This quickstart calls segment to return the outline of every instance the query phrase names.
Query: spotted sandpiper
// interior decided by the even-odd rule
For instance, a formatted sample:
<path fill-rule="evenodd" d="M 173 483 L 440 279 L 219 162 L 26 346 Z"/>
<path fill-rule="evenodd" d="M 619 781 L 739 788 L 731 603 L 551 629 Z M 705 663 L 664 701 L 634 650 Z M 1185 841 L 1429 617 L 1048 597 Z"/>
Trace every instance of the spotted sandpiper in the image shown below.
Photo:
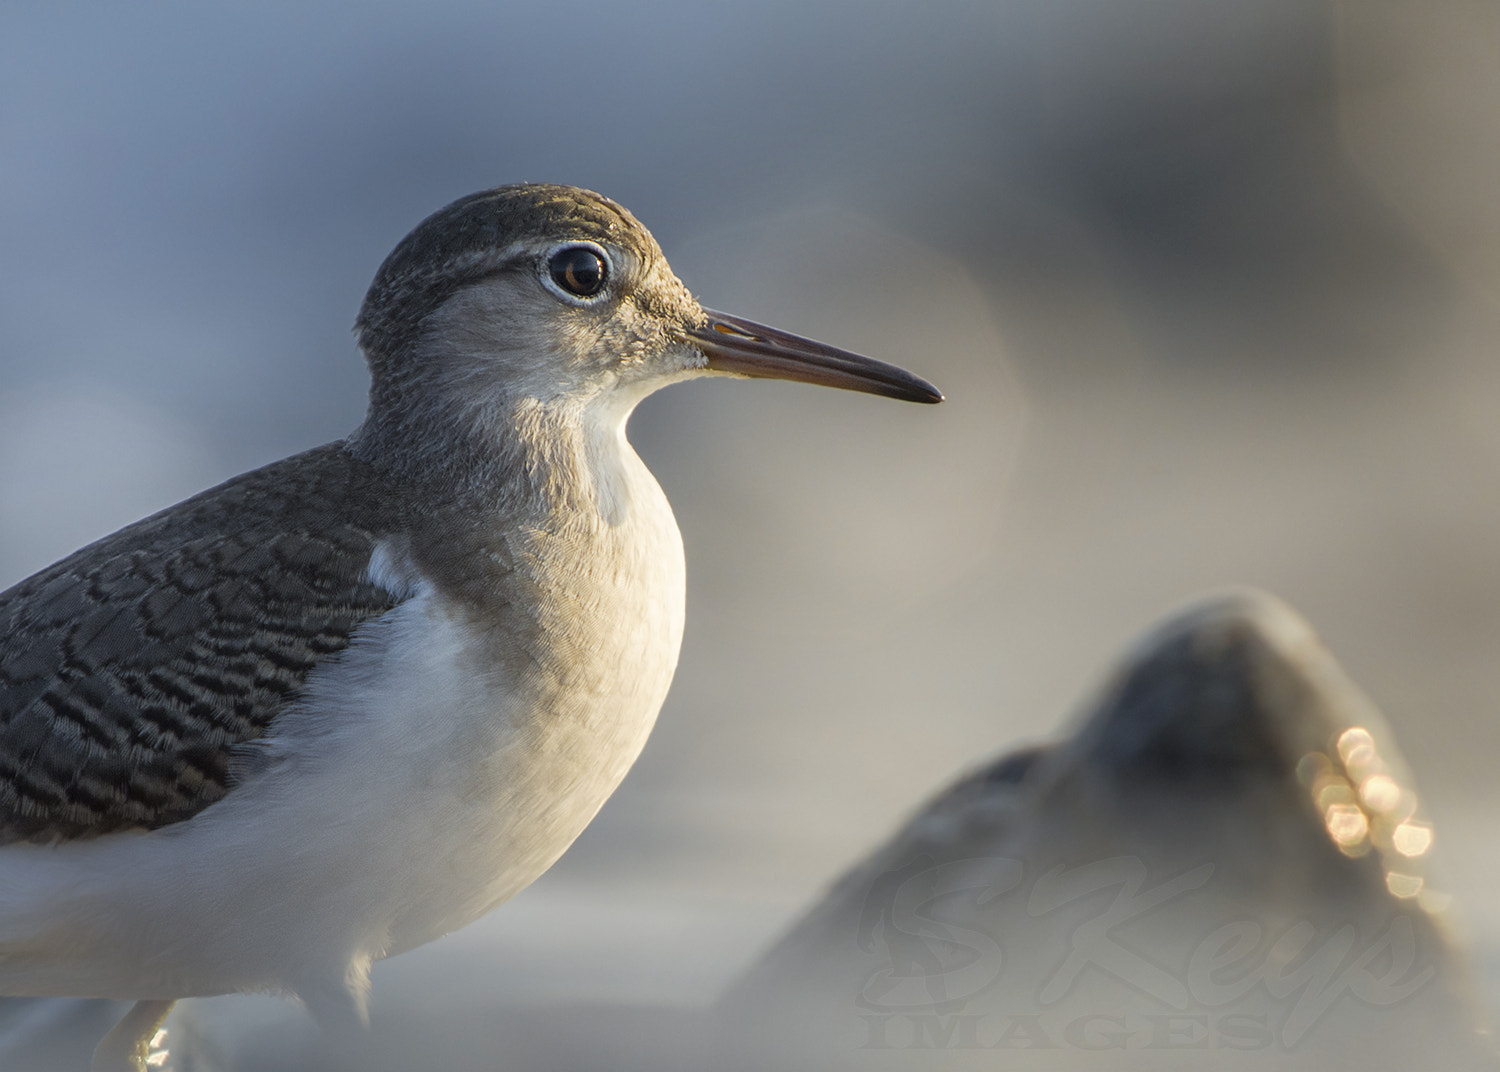
<path fill-rule="evenodd" d="M 531 184 L 501 187 L 462 198 L 421 222 L 378 269 L 355 326 L 373 378 L 367 419 L 350 437 L 248 473 L 106 537 L 0 594 L 0 994 L 99 996 L 138 1002 L 96 1051 L 95 1068 L 142 1069 L 147 1042 L 178 997 L 264 990 L 296 996 L 324 1026 L 364 1022 L 371 962 L 415 947 L 475 920 L 538 878 L 577 837 L 637 758 L 670 685 L 683 629 L 684 567 L 680 536 L 664 494 L 624 437 L 632 408 L 656 388 L 704 374 L 786 378 L 932 404 L 939 391 L 904 370 L 700 306 L 671 271 L 653 237 L 619 204 L 579 188 Z"/>

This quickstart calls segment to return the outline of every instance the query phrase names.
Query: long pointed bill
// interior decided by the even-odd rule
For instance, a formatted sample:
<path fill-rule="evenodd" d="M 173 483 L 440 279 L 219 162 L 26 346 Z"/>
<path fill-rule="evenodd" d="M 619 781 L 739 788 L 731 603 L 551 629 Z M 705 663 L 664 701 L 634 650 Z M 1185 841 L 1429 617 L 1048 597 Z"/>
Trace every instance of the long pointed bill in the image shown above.
<path fill-rule="evenodd" d="M 704 326 L 687 331 L 694 344 L 706 354 L 708 369 L 742 376 L 784 379 L 864 392 L 913 402 L 936 403 L 943 400 L 942 394 L 931 384 L 901 368 L 731 315 L 705 309 L 708 319 Z"/>

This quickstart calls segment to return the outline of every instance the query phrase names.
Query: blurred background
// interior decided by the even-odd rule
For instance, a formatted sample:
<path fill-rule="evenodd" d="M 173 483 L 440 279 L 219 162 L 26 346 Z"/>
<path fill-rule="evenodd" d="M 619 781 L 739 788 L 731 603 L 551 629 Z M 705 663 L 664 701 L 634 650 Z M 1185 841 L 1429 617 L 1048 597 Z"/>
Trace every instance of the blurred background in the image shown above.
<path fill-rule="evenodd" d="M 1500 8 L 1486 0 L 1051 0 L 699 4 L 77 4 L 0 8 L 0 589 L 98 536 L 236 473 L 348 433 L 362 418 L 366 377 L 349 329 L 372 272 L 407 229 L 452 198 L 505 181 L 588 185 L 632 208 L 703 303 L 911 367 L 949 395 L 936 410 L 787 384 L 707 382 L 673 388 L 641 406 L 631 436 L 674 502 L 689 557 L 689 623 L 677 681 L 642 761 L 573 850 L 538 884 L 481 924 L 375 969 L 375 1017 L 511 1003 L 587 1000 L 705 1004 L 829 883 L 941 784 L 988 755 L 1057 734 L 1131 635 L 1189 597 L 1230 583 L 1264 586 L 1298 606 L 1392 721 L 1437 830 L 1436 853 L 1488 977 L 1500 978 L 1500 785 L 1500 196 Z M 201 1002 L 224 1035 L 304 1031 L 297 1010 L 254 998 Z"/>

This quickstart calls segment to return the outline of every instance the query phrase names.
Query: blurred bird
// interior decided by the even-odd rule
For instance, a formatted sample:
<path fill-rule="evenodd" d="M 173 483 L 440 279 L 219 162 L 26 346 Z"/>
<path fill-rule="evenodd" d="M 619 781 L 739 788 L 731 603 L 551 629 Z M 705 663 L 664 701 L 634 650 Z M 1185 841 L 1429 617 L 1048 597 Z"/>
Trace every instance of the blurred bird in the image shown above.
<path fill-rule="evenodd" d="M 718 1010 L 733 1069 L 802 1068 L 870 1072 L 872 1050 L 902 1053 L 904 1071 L 1154 1072 L 1160 1068 L 1210 1067 L 1219 1072 L 1400 1072 L 1424 1066 L 1451 1072 L 1496 1072 L 1497 1062 L 1469 963 L 1427 862 L 1434 832 L 1388 723 L 1295 610 L 1264 592 L 1237 590 L 1205 597 L 1133 641 L 1082 718 L 1063 739 L 1011 752 L 952 783 L 846 874 L 724 995 Z M 1181 1046 L 1213 1058 L 1176 1064 L 1162 1055 Z"/>
<path fill-rule="evenodd" d="M 669 687 L 683 633 L 684 567 L 680 536 L 663 492 L 625 439 L 625 422 L 639 400 L 666 384 L 708 374 L 792 379 L 932 404 L 942 395 L 904 370 L 701 307 L 673 274 L 652 236 L 622 207 L 587 190 L 519 184 L 467 196 L 429 217 L 398 245 L 376 274 L 355 326 L 373 378 L 367 419 L 350 437 L 238 477 L 101 540 L 0 595 L 0 994 L 102 996 L 138 1002 L 96 1050 L 95 1069 L 143 1069 L 148 1043 L 177 997 L 262 990 L 297 996 L 324 1026 L 364 1022 L 371 962 L 418 946 L 477 919 L 538 878 L 583 830 L 638 756 Z"/>

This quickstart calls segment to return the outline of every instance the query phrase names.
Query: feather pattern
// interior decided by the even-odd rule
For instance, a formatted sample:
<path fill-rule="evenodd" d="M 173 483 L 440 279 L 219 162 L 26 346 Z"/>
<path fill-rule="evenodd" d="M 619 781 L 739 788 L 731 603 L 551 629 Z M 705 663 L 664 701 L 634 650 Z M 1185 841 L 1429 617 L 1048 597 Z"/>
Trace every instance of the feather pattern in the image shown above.
<path fill-rule="evenodd" d="M 0 595 L 0 842 L 65 840 L 127 829 L 152 829 L 189 818 L 229 792 L 234 747 L 263 736 L 317 664 L 345 649 L 358 625 L 392 608 L 396 599 L 366 575 L 378 532 L 371 521 L 385 498 L 372 472 L 336 443 L 248 473 L 102 539 Z"/>

